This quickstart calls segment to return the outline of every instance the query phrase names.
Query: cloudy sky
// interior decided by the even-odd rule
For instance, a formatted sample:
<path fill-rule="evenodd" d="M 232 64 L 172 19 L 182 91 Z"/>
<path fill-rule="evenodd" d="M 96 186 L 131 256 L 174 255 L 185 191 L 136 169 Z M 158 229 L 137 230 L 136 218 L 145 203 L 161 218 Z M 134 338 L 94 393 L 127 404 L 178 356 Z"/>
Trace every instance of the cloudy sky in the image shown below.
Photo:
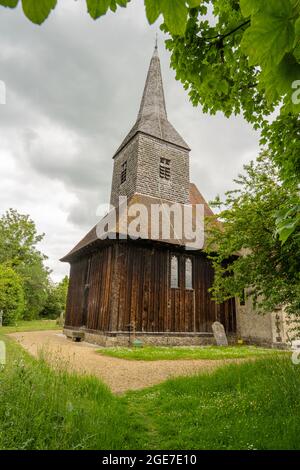
<path fill-rule="evenodd" d="M 86 12 L 85 1 L 64 0 L 59 2 L 56 9 L 42 26 L 35 26 L 25 18 L 20 8 L 16 11 L 0 8 L 0 80 L 5 82 L 7 89 L 7 104 L 0 106 L 0 215 L 11 206 L 32 217 L 40 232 L 45 232 L 45 238 L 40 247 L 49 256 L 48 265 L 53 271 L 53 279 L 57 281 L 68 272 L 68 266 L 57 261 L 78 242 L 98 219 L 96 214 L 98 205 L 109 201 L 112 167 L 112 155 L 136 119 L 148 67 L 152 53 L 157 26 L 150 27 L 147 23 L 141 0 L 133 0 L 129 7 L 93 22 Z M 258 150 L 258 137 L 242 118 L 227 119 L 220 115 L 211 117 L 202 113 L 201 109 L 192 107 L 180 83 L 176 82 L 173 71 L 169 69 L 169 55 L 164 49 L 163 35 L 159 32 L 159 47 L 169 119 L 191 147 L 191 177 L 208 201 L 232 187 L 232 180 L 242 168 L 243 164 L 256 157 Z"/>

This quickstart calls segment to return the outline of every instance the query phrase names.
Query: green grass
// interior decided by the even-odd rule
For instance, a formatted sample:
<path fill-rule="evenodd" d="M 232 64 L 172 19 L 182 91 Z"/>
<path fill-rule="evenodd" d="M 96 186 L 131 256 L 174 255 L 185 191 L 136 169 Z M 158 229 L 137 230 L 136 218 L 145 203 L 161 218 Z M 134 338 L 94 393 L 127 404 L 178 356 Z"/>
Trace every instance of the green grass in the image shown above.
<path fill-rule="evenodd" d="M 148 432 L 140 442 L 147 448 L 183 449 L 300 449 L 300 367 L 292 364 L 290 358 L 279 356 L 238 365 L 228 365 L 221 368 L 211 375 L 199 375 L 188 379 L 184 378 L 169 381 L 147 390 L 128 394 L 126 398 L 133 417 L 137 413 L 148 425 Z"/>
<path fill-rule="evenodd" d="M 54 330 L 58 330 L 62 328 L 56 324 L 56 320 L 51 320 L 47 319 L 43 320 L 38 319 L 40 320 L 24 321 L 25 320 L 18 321 L 16 325 L 10 326 L 6 326 L 0 327 L 0 334 L 4 334 L 16 332 L 35 331 Z"/>
<path fill-rule="evenodd" d="M 201 359 L 210 360 L 248 358 L 268 355 L 276 353 L 274 350 L 261 348 L 253 346 L 239 346 L 217 347 L 213 346 L 197 347 L 153 347 L 148 346 L 141 348 L 133 348 L 121 347 L 101 349 L 97 351 L 102 355 L 123 359 L 134 360 L 154 361 L 159 360 Z"/>
<path fill-rule="evenodd" d="M 157 386 L 119 396 L 113 395 L 103 383 L 95 378 L 82 377 L 62 370 L 58 371 L 49 368 L 44 361 L 32 358 L 14 341 L 2 335 L 0 339 L 6 341 L 8 363 L 0 374 L 0 449 L 296 449 L 300 449 L 300 366 L 294 366 L 287 354 L 274 353 L 242 364 L 231 364 L 220 368 L 213 373 L 169 380 Z"/>
<path fill-rule="evenodd" d="M 111 393 L 105 385 L 95 378 L 82 377 L 75 374 L 69 374 L 62 370 L 55 372 L 48 367 L 43 360 L 34 360 L 12 340 L 6 339 L 8 363 L 4 370 L 0 373 L 0 449 L 116 449 L 126 449 L 130 443 L 131 447 L 135 447 L 134 437 L 136 430 L 131 431 L 128 421 L 128 413 L 126 407 L 122 401 Z"/>

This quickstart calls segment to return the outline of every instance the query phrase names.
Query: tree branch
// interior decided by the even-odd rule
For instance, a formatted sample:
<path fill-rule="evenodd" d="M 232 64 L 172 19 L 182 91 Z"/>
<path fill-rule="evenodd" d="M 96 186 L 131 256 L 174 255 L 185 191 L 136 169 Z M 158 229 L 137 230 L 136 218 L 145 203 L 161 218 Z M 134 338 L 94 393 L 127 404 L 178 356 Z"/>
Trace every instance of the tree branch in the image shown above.
<path fill-rule="evenodd" d="M 208 40 L 217 39 L 221 40 L 233 34 L 240 29 L 249 24 L 250 24 L 251 20 L 248 20 L 246 21 L 235 28 L 231 31 L 223 35 L 219 34 L 213 37 L 208 37 L 200 38 L 198 39 Z"/>

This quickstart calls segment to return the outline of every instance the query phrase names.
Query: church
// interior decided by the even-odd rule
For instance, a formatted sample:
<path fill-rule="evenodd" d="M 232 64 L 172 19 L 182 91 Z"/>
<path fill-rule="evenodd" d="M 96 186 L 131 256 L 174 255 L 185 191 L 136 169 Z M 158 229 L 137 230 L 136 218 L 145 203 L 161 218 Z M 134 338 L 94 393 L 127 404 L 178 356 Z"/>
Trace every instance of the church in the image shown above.
<path fill-rule="evenodd" d="M 70 263 L 70 278 L 64 332 L 69 338 L 81 339 L 104 346 L 127 345 L 138 339 L 144 344 L 173 345 L 192 345 L 213 344 L 212 323 L 217 320 L 222 323 L 229 338 L 241 338 L 258 343 L 273 344 L 271 319 L 261 318 L 249 311 L 250 307 L 233 298 L 221 304 L 214 303 L 209 291 L 213 281 L 213 269 L 201 246 L 194 246 L 189 243 L 190 238 L 176 232 L 181 223 L 175 229 L 173 220 L 171 233 L 164 237 L 160 221 L 154 237 L 151 222 L 141 235 L 127 236 L 131 209 L 136 206 L 148 209 L 157 206 L 164 209 L 173 207 L 191 209 L 193 227 L 195 220 L 195 207 L 202 207 L 204 217 L 212 215 L 212 211 L 195 184 L 190 181 L 190 147 L 168 120 L 158 51 L 156 45 L 150 64 L 136 122 L 114 154 L 110 204 L 118 216 L 109 231 L 111 236 L 102 237 L 97 224 L 61 261 Z M 126 210 L 121 210 L 120 200 L 126 201 Z M 106 226 L 107 216 L 102 219 L 102 228 Z"/>

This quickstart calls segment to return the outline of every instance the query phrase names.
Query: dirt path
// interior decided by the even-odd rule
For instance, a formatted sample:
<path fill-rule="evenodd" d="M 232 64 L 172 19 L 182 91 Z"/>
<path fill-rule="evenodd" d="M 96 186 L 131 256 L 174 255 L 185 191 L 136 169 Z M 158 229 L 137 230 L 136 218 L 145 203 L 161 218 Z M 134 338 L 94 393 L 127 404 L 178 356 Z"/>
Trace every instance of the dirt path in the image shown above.
<path fill-rule="evenodd" d="M 132 361 L 103 356 L 97 353 L 99 346 L 92 345 L 85 342 L 79 343 L 75 343 L 66 339 L 64 335 L 58 331 L 37 331 L 33 332 L 13 333 L 9 335 L 24 347 L 32 355 L 37 356 L 42 352 L 47 361 L 53 365 L 63 364 L 67 366 L 68 370 L 75 371 L 85 374 L 94 375 L 102 379 L 110 388 L 114 393 L 122 393 L 128 390 L 132 390 L 144 388 L 161 382 L 169 378 L 178 376 L 189 375 L 201 372 L 210 372 L 226 362 L 238 362 L 242 361 L 238 359 L 225 360 L 176 360 L 154 361 Z"/>

